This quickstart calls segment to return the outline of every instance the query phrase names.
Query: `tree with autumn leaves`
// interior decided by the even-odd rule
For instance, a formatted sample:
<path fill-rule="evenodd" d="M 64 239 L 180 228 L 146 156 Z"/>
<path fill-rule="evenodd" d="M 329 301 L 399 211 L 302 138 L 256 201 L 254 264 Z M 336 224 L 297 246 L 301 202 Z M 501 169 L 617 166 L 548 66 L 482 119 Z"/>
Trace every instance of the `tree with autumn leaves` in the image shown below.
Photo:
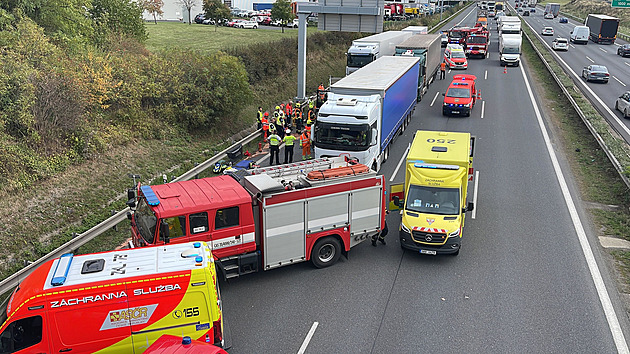
<path fill-rule="evenodd" d="M 206 19 L 210 19 L 214 21 L 215 27 L 215 33 L 217 30 L 217 28 L 220 22 L 221 21 L 230 17 L 231 13 L 229 8 L 220 0 L 204 0 L 203 5 L 203 9 L 205 13 Z"/>
<path fill-rule="evenodd" d="M 162 9 L 164 5 L 164 4 L 163 0 L 142 0 L 140 3 L 143 9 L 153 16 L 154 20 L 154 23 L 157 24 L 157 16 L 161 15 L 164 13 Z"/>

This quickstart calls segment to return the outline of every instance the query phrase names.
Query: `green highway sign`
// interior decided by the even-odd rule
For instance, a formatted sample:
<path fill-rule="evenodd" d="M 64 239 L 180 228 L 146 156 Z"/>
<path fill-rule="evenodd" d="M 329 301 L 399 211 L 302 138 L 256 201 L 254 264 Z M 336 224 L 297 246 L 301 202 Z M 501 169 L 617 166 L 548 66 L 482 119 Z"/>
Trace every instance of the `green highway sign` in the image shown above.
<path fill-rule="evenodd" d="M 630 8 L 630 0 L 612 0 L 612 4 L 611 2 L 612 7 L 629 8 Z"/>

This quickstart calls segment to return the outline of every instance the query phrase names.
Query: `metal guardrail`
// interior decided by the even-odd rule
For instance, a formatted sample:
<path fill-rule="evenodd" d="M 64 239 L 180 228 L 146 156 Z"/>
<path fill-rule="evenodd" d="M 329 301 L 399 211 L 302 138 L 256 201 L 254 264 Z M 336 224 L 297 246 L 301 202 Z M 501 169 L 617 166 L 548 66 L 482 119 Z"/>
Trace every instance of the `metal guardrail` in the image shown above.
<path fill-rule="evenodd" d="M 630 180 L 625 176 L 623 168 L 617 159 L 607 146 L 601 135 L 597 132 L 593 126 L 569 92 L 553 69 L 545 59 L 542 54 L 534 44 L 533 41 L 527 33 L 524 30 L 523 33 L 532 46 L 539 57 L 562 91 L 591 133 L 607 156 L 628 188 L 630 188 Z M 526 21 L 525 23 L 533 33 L 536 33 L 530 25 Z M 562 69 L 562 66 L 559 62 L 558 64 Z M 573 77 L 569 76 L 571 79 L 573 82 Z M 566 76 L 570 74 L 565 72 Z"/>
<path fill-rule="evenodd" d="M 434 26 L 428 29 L 428 33 L 434 33 L 435 30 L 438 29 L 453 18 L 468 8 L 473 4 L 477 4 L 476 3 L 475 1 L 468 1 L 466 6 L 454 13 L 450 16 L 441 21 Z"/>
<path fill-rule="evenodd" d="M 21 279 L 23 279 L 27 276 L 41 264 L 61 256 L 66 253 L 72 252 L 88 242 L 124 220 L 130 208 L 126 208 L 69 241 L 48 254 L 44 256 L 0 282 L 0 294 L 4 294 L 19 284 Z M 244 138 L 188 171 L 173 180 L 173 182 L 178 181 L 189 180 L 206 169 L 227 156 L 227 152 L 240 144 L 244 146 L 260 136 L 260 130 L 256 130 Z"/>

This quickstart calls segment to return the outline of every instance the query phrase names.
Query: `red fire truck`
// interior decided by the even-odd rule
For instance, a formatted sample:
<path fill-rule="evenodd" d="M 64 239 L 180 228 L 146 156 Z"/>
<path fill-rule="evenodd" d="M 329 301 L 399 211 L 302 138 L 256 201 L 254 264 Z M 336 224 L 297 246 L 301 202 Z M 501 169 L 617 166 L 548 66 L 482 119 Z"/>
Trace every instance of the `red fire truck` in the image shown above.
<path fill-rule="evenodd" d="M 487 58 L 489 54 L 488 48 L 489 42 L 489 32 L 481 30 L 476 32 L 472 32 L 466 39 L 466 47 L 465 51 L 467 56 L 479 56 L 483 58 Z"/>
<path fill-rule="evenodd" d="M 226 279 L 246 274 L 310 260 L 318 269 L 335 263 L 342 254 L 346 255 L 350 248 L 381 232 L 385 225 L 385 182 L 383 176 L 347 157 L 334 157 L 310 160 L 278 166 L 245 170 L 214 177 L 150 186 L 139 186 L 135 197 L 128 203 L 133 210 L 127 215 L 131 222 L 133 246 L 138 247 L 180 242 L 206 241 L 211 245 L 218 267 Z"/>

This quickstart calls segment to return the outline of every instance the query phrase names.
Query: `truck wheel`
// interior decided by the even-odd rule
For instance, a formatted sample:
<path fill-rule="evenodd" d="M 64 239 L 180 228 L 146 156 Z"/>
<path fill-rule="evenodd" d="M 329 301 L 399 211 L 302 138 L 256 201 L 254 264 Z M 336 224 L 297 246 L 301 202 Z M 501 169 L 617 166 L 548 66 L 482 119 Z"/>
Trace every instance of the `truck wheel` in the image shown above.
<path fill-rule="evenodd" d="M 318 268 L 324 268 L 332 265 L 337 262 L 341 254 L 341 246 L 338 240 L 334 237 L 329 236 L 319 239 L 315 244 L 312 250 L 311 255 L 311 260 L 314 266 Z"/>

